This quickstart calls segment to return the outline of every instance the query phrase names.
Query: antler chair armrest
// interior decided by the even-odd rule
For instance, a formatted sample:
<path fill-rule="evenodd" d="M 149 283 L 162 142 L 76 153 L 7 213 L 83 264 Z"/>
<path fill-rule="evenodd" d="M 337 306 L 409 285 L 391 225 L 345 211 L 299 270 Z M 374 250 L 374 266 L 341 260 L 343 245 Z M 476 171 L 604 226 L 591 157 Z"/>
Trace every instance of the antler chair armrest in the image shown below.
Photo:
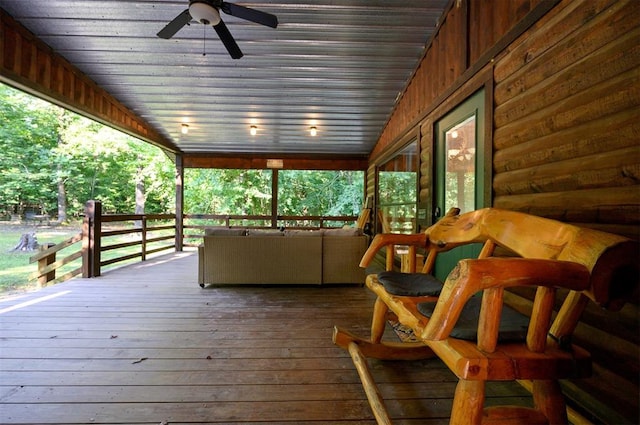
<path fill-rule="evenodd" d="M 590 273 L 586 267 L 577 263 L 565 261 L 516 258 L 486 258 L 461 260 L 448 276 L 432 315 L 421 336 L 422 340 L 442 340 L 448 338 L 460 315 L 466 303 L 472 296 L 480 291 L 492 290 L 518 286 L 525 286 L 555 288 L 564 288 L 576 291 L 582 291 L 588 289 L 590 285 Z M 499 320 L 500 311 L 490 313 L 481 311 L 481 315 L 497 315 Z M 500 306 L 502 300 L 500 292 L 499 301 Z"/>
<path fill-rule="evenodd" d="M 359 266 L 363 268 L 367 267 L 373 260 L 378 252 L 384 247 L 392 245 L 402 245 L 420 247 L 425 247 L 427 244 L 427 236 L 425 233 L 415 234 L 396 234 L 387 233 L 383 234 L 377 234 L 372 241 L 369 247 L 361 259 Z"/>

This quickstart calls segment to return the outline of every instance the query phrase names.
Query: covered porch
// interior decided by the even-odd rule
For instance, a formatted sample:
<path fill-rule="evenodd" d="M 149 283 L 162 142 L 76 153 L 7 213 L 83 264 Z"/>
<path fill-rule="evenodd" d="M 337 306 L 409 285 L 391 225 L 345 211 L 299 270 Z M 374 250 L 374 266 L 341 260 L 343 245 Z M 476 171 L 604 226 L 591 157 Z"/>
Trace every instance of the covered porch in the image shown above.
<path fill-rule="evenodd" d="M 43 290 L 0 301 L 0 415 L 2 423 L 83 424 L 159 424 L 212 423 L 239 424 L 272 423 L 372 424 L 376 423 L 348 353 L 332 344 L 331 335 L 334 324 L 350 324 L 352 332 L 367 333 L 374 295 L 361 286 L 212 287 L 200 288 L 197 284 L 197 254 L 193 251 L 173 253 L 104 273 L 99 279 L 75 279 Z M 396 424 L 432 424 L 448 422 L 456 379 L 438 359 L 424 360 L 417 374 L 414 362 L 397 362 L 390 368 L 372 359 L 371 367 Z M 489 403 L 528 403 L 527 391 L 512 383 L 492 386 Z"/>

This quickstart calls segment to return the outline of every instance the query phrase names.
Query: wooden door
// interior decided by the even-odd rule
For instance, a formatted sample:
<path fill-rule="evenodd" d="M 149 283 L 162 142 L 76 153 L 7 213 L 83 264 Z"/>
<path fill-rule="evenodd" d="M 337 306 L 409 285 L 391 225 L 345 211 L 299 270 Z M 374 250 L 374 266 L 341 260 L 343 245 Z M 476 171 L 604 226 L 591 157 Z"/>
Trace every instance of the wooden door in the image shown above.
<path fill-rule="evenodd" d="M 434 223 L 453 207 L 461 208 L 461 214 L 485 206 L 485 183 L 484 138 L 484 90 L 480 90 L 439 120 L 435 126 L 435 166 L 436 174 L 434 192 Z M 435 268 L 437 278 L 444 279 L 460 258 L 477 257 L 482 244 L 475 244 L 458 248 L 439 256 Z"/>

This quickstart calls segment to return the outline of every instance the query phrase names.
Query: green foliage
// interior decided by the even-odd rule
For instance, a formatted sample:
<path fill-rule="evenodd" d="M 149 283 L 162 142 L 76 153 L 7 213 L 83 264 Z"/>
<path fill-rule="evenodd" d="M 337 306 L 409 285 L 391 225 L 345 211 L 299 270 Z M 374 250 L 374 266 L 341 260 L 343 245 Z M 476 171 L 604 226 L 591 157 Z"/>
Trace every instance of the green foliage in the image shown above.
<path fill-rule="evenodd" d="M 184 209 L 186 213 L 221 214 L 236 214 L 267 215 L 271 213 L 271 170 L 241 170 L 235 169 L 231 170 L 215 169 L 186 169 L 185 174 L 184 192 L 185 204 Z"/>
<path fill-rule="evenodd" d="M 23 207 L 31 205 L 38 206 L 53 216 L 58 211 L 58 183 L 63 184 L 66 192 L 68 216 L 78 216 L 83 212 L 86 201 L 91 199 L 102 200 L 105 213 L 125 213 L 135 211 L 135 182 L 141 179 L 144 183 L 146 197 L 145 212 L 150 213 L 168 212 L 174 209 L 174 167 L 172 162 L 155 147 L 98 123 L 34 98 L 21 92 L 0 84 L 0 183 L 0 216 L 21 212 Z"/>
<path fill-rule="evenodd" d="M 56 149 L 56 158 L 61 167 L 60 176 L 70 188 L 68 202 L 74 211 L 81 211 L 87 199 L 101 200 L 103 204 L 103 211 L 107 213 L 132 212 L 135 208 L 135 195 L 134 184 L 140 177 L 144 182 L 146 196 L 145 213 L 166 212 L 172 209 L 173 201 L 173 165 L 170 160 L 162 155 L 158 149 L 146 143 L 141 142 L 113 129 L 103 126 L 96 127 L 96 123 L 76 115 L 65 129 L 62 138 L 63 142 Z"/>
<path fill-rule="evenodd" d="M 362 207 L 364 190 L 364 180 L 362 172 L 344 171 L 324 171 L 290 170 L 279 172 L 279 200 L 278 211 L 279 215 L 358 215 Z"/>
<path fill-rule="evenodd" d="M 379 195 L 379 207 L 391 226 L 394 232 L 403 232 L 410 233 L 415 231 L 413 222 L 416 212 L 417 186 L 417 173 L 410 171 L 387 171 L 379 173 L 378 193 Z"/>
<path fill-rule="evenodd" d="M 174 210 L 174 165 L 159 149 L 115 130 L 0 84 L 0 207 L 0 216 L 20 212 L 27 205 L 37 205 L 54 217 L 58 208 L 60 187 L 66 195 L 67 216 L 71 218 L 82 214 L 86 200 L 101 200 L 104 213 L 130 213 L 136 210 L 135 190 L 136 182 L 143 181 L 146 195 L 145 213 L 162 213 Z M 191 214 L 270 215 L 272 210 L 272 170 L 230 170 L 186 169 L 185 173 L 184 192 L 184 211 Z M 362 207 L 364 190 L 364 173 L 360 171 L 313 171 L 279 170 L 278 175 L 278 215 L 357 215 Z"/>
<path fill-rule="evenodd" d="M 0 171 L 0 210 L 18 206 L 20 203 L 42 205 L 46 204 L 48 189 L 53 181 L 50 172 L 49 153 L 57 144 L 57 116 L 59 109 L 45 102 L 39 101 L 25 94 L 0 84 L 0 163 L 2 167 Z"/>
<path fill-rule="evenodd" d="M 269 215 L 271 211 L 272 170 L 224 170 L 186 169 L 185 174 L 185 213 L 248 215 Z M 339 171 L 280 170 L 278 174 L 278 215 L 357 215 L 362 207 L 364 188 L 364 172 Z"/>

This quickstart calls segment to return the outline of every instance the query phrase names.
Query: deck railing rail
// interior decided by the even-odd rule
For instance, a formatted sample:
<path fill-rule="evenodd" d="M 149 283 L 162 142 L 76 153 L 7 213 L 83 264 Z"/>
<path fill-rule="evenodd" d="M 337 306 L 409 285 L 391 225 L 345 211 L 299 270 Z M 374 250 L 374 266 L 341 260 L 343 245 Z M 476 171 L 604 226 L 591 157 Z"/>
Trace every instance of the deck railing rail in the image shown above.
<path fill-rule="evenodd" d="M 195 246 L 203 236 L 205 228 L 213 226 L 221 226 L 230 228 L 239 227 L 254 229 L 276 228 L 299 229 L 317 230 L 327 228 L 341 227 L 345 225 L 352 225 L 357 221 L 358 216 L 343 215 L 339 216 L 301 215 L 279 215 L 275 217 L 268 215 L 231 215 L 209 214 L 185 214 L 184 219 L 183 234 L 184 246 Z"/>
<path fill-rule="evenodd" d="M 236 215 L 190 214 L 183 215 L 183 224 L 179 226 L 175 214 L 102 214 L 102 206 L 100 201 L 88 201 L 86 207 L 81 240 L 82 244 L 81 254 L 82 258 L 82 277 L 96 277 L 101 275 L 102 268 L 109 265 L 138 258 L 142 261 L 146 260 L 148 255 L 170 249 L 181 250 L 183 246 L 197 246 L 204 234 L 204 229 L 213 226 L 254 228 L 259 229 L 281 227 L 292 229 L 308 229 L 313 230 L 340 227 L 357 222 L 358 216 L 300 216 Z M 120 237 L 129 235 L 131 240 L 113 242 L 114 237 Z M 137 246 L 141 248 L 132 253 L 130 248 Z"/>
<path fill-rule="evenodd" d="M 102 268 L 109 265 L 138 258 L 142 261 L 146 260 L 148 255 L 167 250 L 176 248 L 177 229 L 176 225 L 175 214 L 102 214 L 102 204 L 98 201 L 89 201 L 86 207 L 83 228 L 83 277 L 95 277 L 100 276 Z M 128 236 L 130 240 L 125 242 L 120 241 L 113 242 L 114 237 L 121 237 Z M 131 247 L 140 247 L 131 253 Z M 103 257 L 102 253 L 110 253 Z M 166 241 L 172 241 L 168 245 Z"/>
<path fill-rule="evenodd" d="M 30 257 L 29 262 L 31 263 L 38 262 L 38 269 L 29 275 L 29 280 L 37 279 L 39 286 L 45 286 L 51 284 L 62 282 L 82 273 L 82 265 L 56 278 L 56 272 L 63 267 L 82 257 L 82 250 L 80 246 L 62 259 L 56 261 L 57 253 L 83 241 L 83 233 L 81 232 L 57 244 L 50 243 L 41 245 L 38 253 Z"/>

